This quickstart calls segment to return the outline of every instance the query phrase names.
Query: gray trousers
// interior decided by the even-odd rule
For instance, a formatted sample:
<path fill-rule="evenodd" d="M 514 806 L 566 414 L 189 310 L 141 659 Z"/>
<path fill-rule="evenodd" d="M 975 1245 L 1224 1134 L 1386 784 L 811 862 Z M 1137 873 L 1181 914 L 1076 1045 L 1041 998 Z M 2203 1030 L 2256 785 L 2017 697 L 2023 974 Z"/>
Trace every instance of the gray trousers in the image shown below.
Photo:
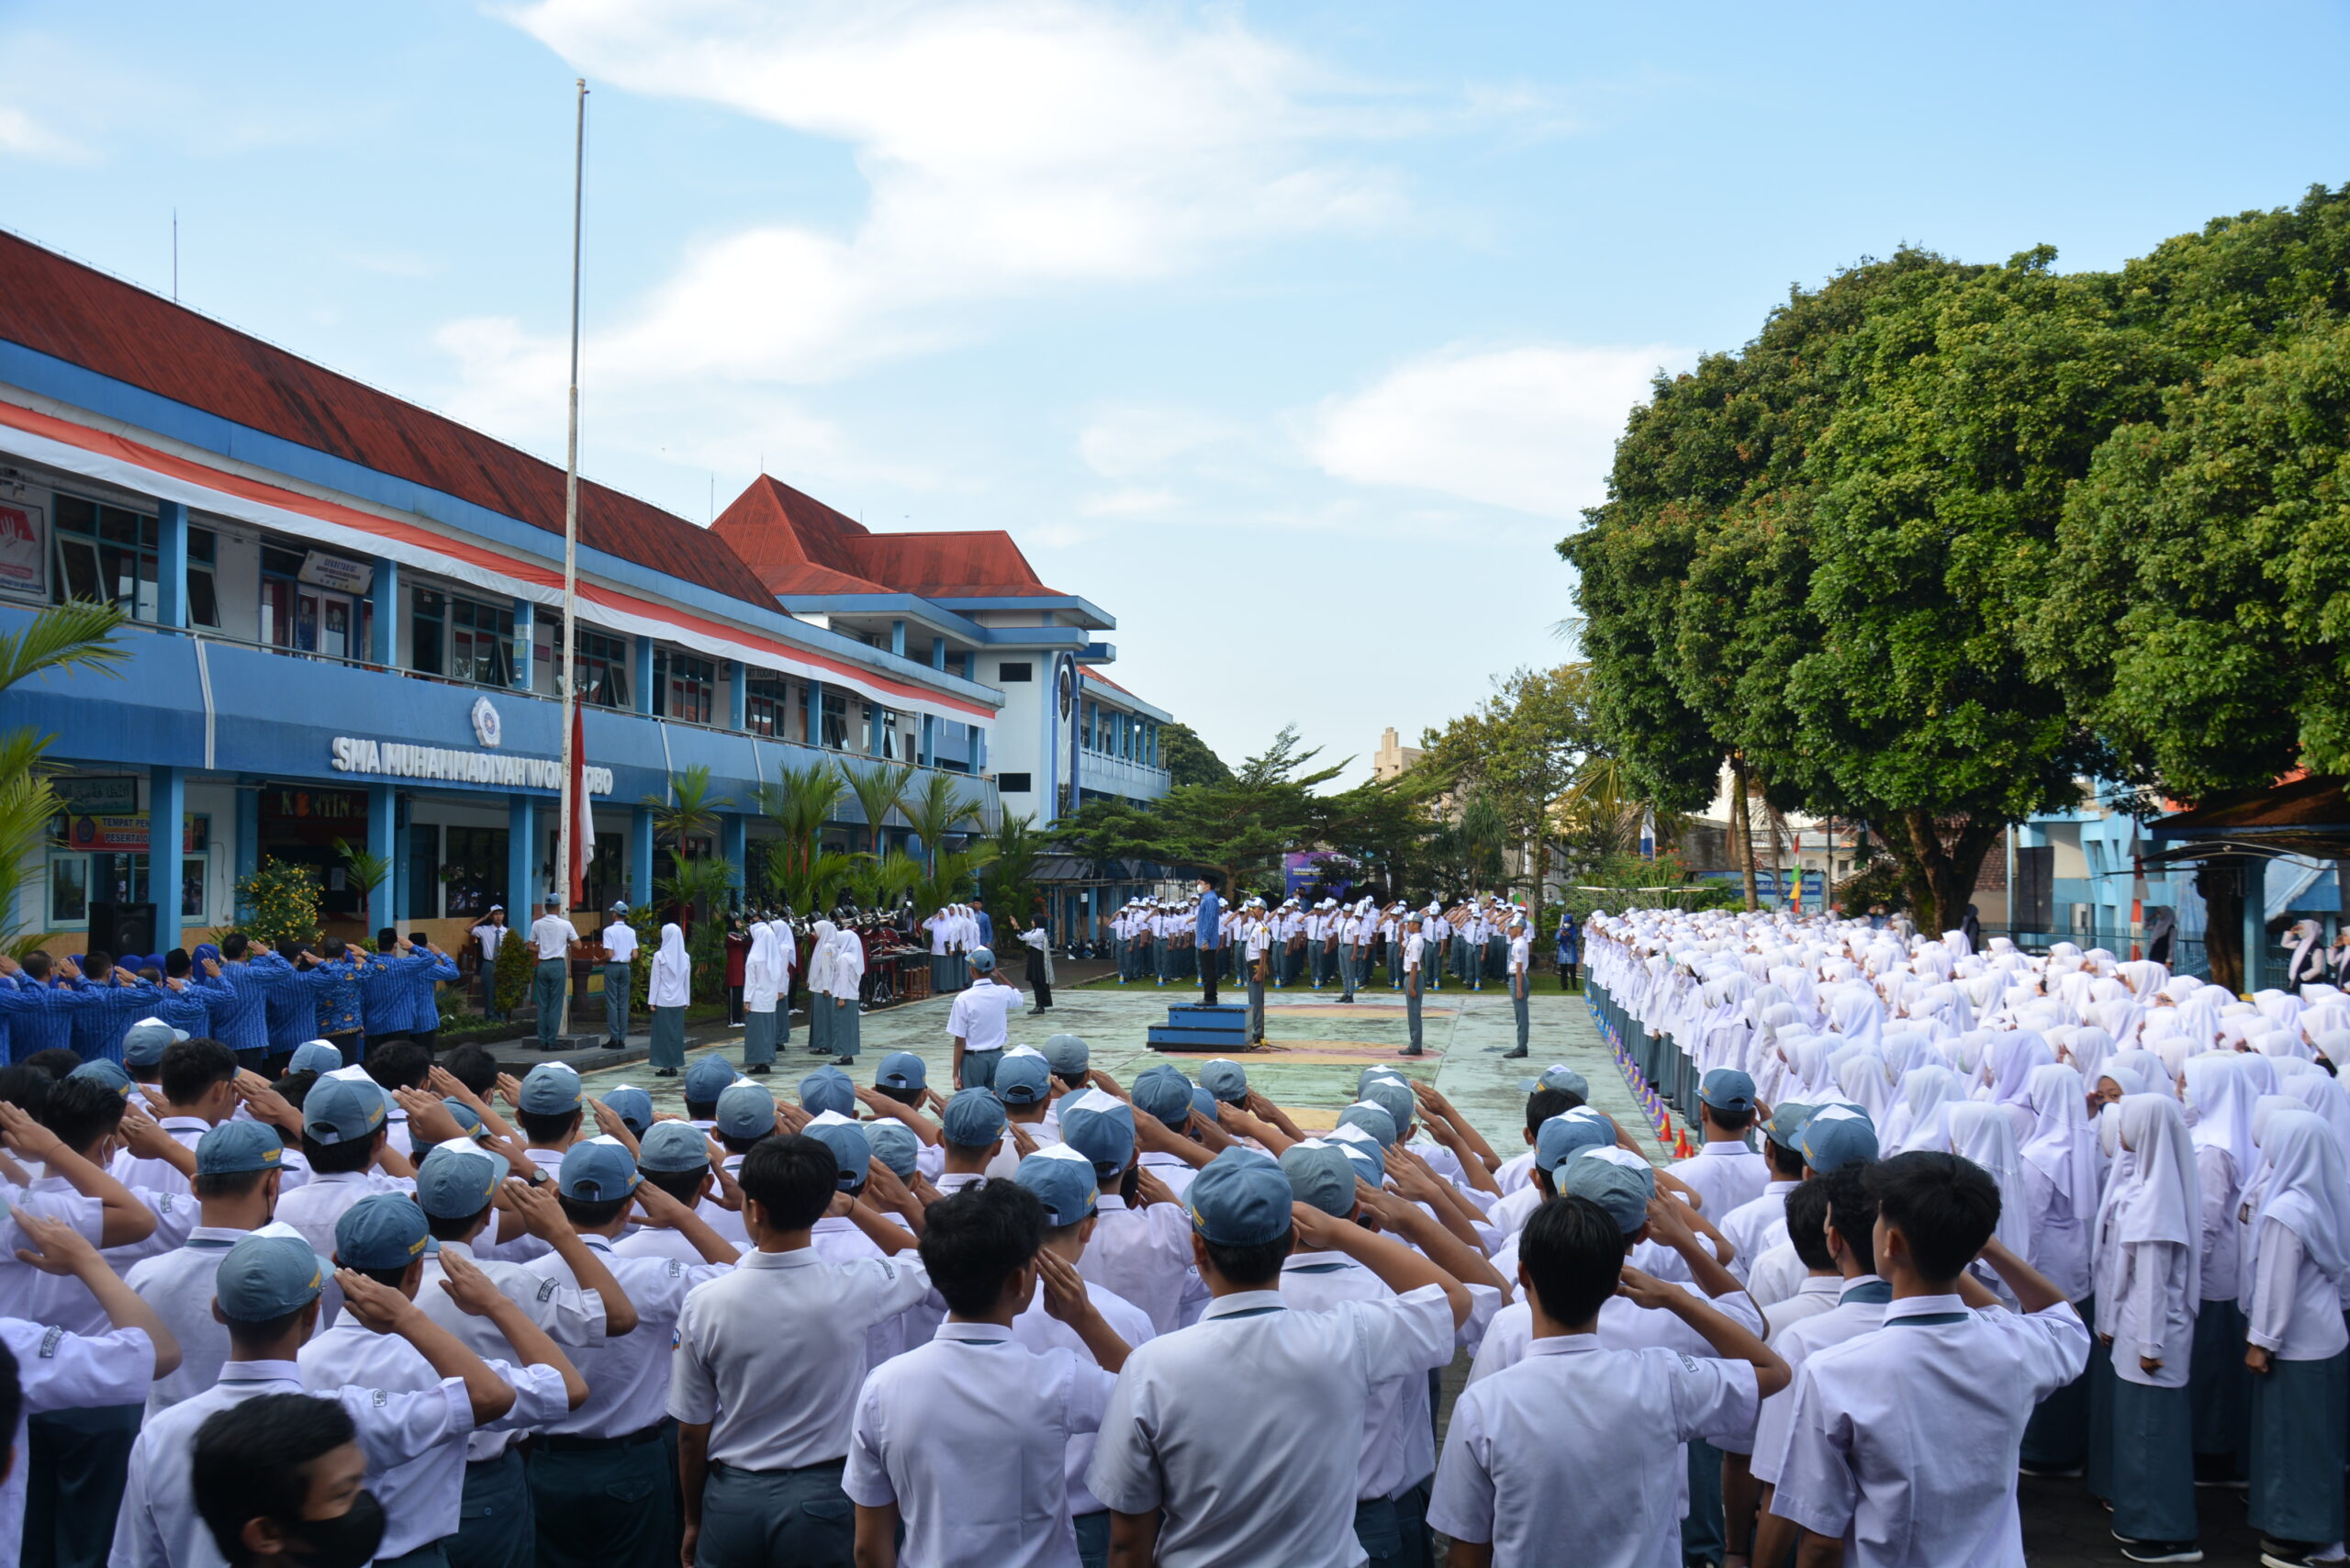
<path fill-rule="evenodd" d="M 533 1568 L 536 1560 L 535 1511 L 523 1457 L 519 1448 L 509 1447 L 498 1458 L 466 1464 L 462 1495 L 459 1532 L 438 1542 L 452 1568 Z"/>
<path fill-rule="evenodd" d="M 1412 1054 L 1420 1054 L 1424 1048 L 1422 1013 L 1422 997 L 1417 971 L 1407 971 L 1404 988 L 1408 1034 L 1408 1048 Z"/>
<path fill-rule="evenodd" d="M 975 1051 L 967 1049 L 961 1061 L 962 1088 L 991 1088 L 1002 1054 L 1001 1047 Z"/>
<path fill-rule="evenodd" d="M 1352 947 L 1342 947 L 1339 956 L 1339 964 L 1342 975 L 1343 997 L 1351 999 L 1361 980 L 1362 960 Z"/>
<path fill-rule="evenodd" d="M 607 963 L 603 968 L 608 1041 L 624 1042 L 630 1031 L 632 982 L 632 962 Z"/>
<path fill-rule="evenodd" d="M 532 980 L 532 997 L 537 1009 L 536 1037 L 541 1046 L 550 1045 L 556 1038 L 562 1012 L 568 961 L 561 958 L 540 959 L 535 966 Z"/>
<path fill-rule="evenodd" d="M 843 1461 L 834 1461 L 803 1469 L 777 1472 L 751 1472 L 712 1463 L 704 1488 L 696 1560 L 699 1568 L 853 1568 L 854 1510 L 842 1487 Z"/>
<path fill-rule="evenodd" d="M 1516 1029 L 1516 1047 L 1523 1052 L 1528 1047 L 1530 1030 L 1529 998 L 1525 990 L 1526 976 L 1512 976 L 1511 991 Z"/>
<path fill-rule="evenodd" d="M 1251 964 L 1248 968 L 1248 1039 L 1252 1044 L 1262 1040 L 1264 1033 L 1264 1007 L 1265 981 L 1258 966 Z"/>

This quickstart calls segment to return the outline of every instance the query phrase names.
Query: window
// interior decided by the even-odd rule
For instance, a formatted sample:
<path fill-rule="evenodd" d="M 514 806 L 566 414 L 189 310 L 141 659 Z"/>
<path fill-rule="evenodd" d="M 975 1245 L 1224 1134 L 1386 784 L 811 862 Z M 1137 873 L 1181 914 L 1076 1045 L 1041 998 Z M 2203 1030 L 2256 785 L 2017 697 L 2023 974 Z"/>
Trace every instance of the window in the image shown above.
<path fill-rule="evenodd" d="M 487 605 L 453 596 L 449 600 L 450 644 L 450 673 L 457 679 L 500 687 L 514 685 L 513 641 L 515 633 L 511 608 Z"/>
<path fill-rule="evenodd" d="M 711 722 L 715 710 L 716 666 L 710 660 L 664 648 L 655 650 L 655 713 L 673 719 L 704 724 Z"/>
<path fill-rule="evenodd" d="M 410 667 L 420 673 L 437 675 L 444 674 L 443 644 L 446 606 L 442 595 L 436 591 L 420 587 L 412 590 L 410 652 Z"/>
<path fill-rule="evenodd" d="M 820 732 L 822 746 L 830 749 L 845 749 L 847 734 L 847 711 L 845 695 L 826 690 L 822 698 Z"/>
<path fill-rule="evenodd" d="M 1033 681 L 1033 664 L 1029 662 L 1007 662 L 1000 664 L 998 672 L 999 681 L 1002 683 L 1021 683 Z"/>
<path fill-rule="evenodd" d="M 59 493 L 55 498 L 53 539 L 56 560 L 52 595 L 57 601 L 78 599 L 115 604 L 138 621 L 152 622 L 158 618 L 157 592 L 158 526 L 156 518 Z"/>
<path fill-rule="evenodd" d="M 772 738 L 784 738 L 783 716 L 787 711 L 787 682 L 776 676 L 746 672 L 744 711 L 745 728 L 748 733 Z"/>
<path fill-rule="evenodd" d="M 1000 793 L 1013 794 L 1023 794 L 1032 792 L 1031 774 L 1024 772 L 1014 773 L 1004 773 L 998 775 L 997 783 Z"/>
<path fill-rule="evenodd" d="M 446 913 L 450 916 L 478 916 L 486 914 L 491 903 L 503 902 L 507 881 L 508 831 L 501 829 L 448 826 L 442 829 L 443 844 L 440 878 L 444 890 Z"/>
<path fill-rule="evenodd" d="M 609 708 L 626 710 L 631 706 L 628 681 L 629 640 L 584 628 L 576 631 L 574 645 L 574 672 L 577 691 L 582 700 Z"/>
<path fill-rule="evenodd" d="M 86 922 L 88 915 L 88 888 L 89 857 L 82 854 L 52 856 L 50 865 L 50 921 L 52 925 Z"/>
<path fill-rule="evenodd" d="M 217 565 L 217 537 L 212 530 L 190 526 L 187 531 L 188 568 L 187 573 L 188 618 L 190 624 L 218 629 L 221 625 L 214 572 Z"/>

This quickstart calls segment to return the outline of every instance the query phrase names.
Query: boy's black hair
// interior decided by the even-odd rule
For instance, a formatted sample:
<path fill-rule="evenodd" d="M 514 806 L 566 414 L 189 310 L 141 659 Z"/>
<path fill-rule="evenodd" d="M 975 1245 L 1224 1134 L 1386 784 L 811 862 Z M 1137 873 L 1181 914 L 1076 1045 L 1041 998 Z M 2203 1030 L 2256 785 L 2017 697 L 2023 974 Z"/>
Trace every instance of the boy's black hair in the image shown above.
<path fill-rule="evenodd" d="M 896 1088 L 877 1084 L 873 1086 L 874 1092 L 881 1096 L 909 1106 L 919 1106 L 925 1093 L 925 1090 L 911 1088 Z"/>
<path fill-rule="evenodd" d="M 1755 1114 L 1751 1106 L 1741 1112 L 1729 1112 L 1701 1103 L 1704 1116 L 1724 1130 L 1741 1133 L 1753 1125 Z"/>
<path fill-rule="evenodd" d="M 1774 1180 L 1801 1181 L 1807 1166 L 1800 1149 L 1784 1145 L 1766 1137 L 1762 1141 Z"/>
<path fill-rule="evenodd" d="M 1543 1122 L 1583 1104 L 1583 1099 L 1569 1092 L 1546 1086 L 1536 1088 L 1528 1096 L 1526 1106 L 1526 1126 L 1528 1134 L 1537 1134 Z"/>
<path fill-rule="evenodd" d="M 1953 1154 L 1914 1150 L 1874 1163 L 1869 1178 L 1882 1223 L 1901 1230 L 1922 1279 L 1934 1282 L 1955 1280 L 1995 1234 L 2000 1210 L 2000 1195 L 1994 1178 L 1972 1162 Z"/>
<path fill-rule="evenodd" d="M 165 977 L 162 969 L 151 963 L 140 967 L 136 972 L 138 978 L 152 984 L 160 984 Z"/>
<path fill-rule="evenodd" d="M 729 1154 L 737 1155 L 746 1155 L 755 1145 L 777 1135 L 770 1131 L 746 1137 L 741 1137 L 721 1132 L 713 1128 L 711 1133 Z"/>
<path fill-rule="evenodd" d="M 307 1508 L 313 1464 L 328 1452 L 357 1439 L 353 1419 L 339 1402 L 298 1394 L 263 1394 L 214 1413 L 198 1428 L 193 1444 L 192 1487 L 196 1507 L 223 1559 L 234 1568 L 252 1561 L 242 1539 L 245 1526 L 255 1518 L 269 1518 L 297 1527 Z"/>
<path fill-rule="evenodd" d="M 191 1104 L 215 1085 L 234 1080 L 239 1069 L 235 1052 L 222 1042 L 207 1038 L 193 1038 L 167 1046 L 159 1064 L 159 1083 L 166 1101 L 174 1105 Z"/>
<path fill-rule="evenodd" d="M 709 1167 L 684 1171 L 661 1171 L 639 1170 L 642 1180 L 689 1207 L 693 1206 L 701 1195 L 701 1184 L 710 1175 Z"/>
<path fill-rule="evenodd" d="M 32 1054 L 15 1065 L 35 1069 L 47 1074 L 54 1080 L 67 1077 L 83 1063 L 78 1054 L 66 1047 L 48 1047 Z"/>
<path fill-rule="evenodd" d="M 224 935 L 218 945 L 222 958 L 232 961 L 243 959 L 250 948 L 249 937 L 243 932 L 230 932 Z"/>
<path fill-rule="evenodd" d="M 274 1081 L 271 1087 L 298 1110 L 304 1106 L 308 1093 L 319 1076 L 315 1070 L 307 1070 L 297 1073 L 290 1073 Z"/>
<path fill-rule="evenodd" d="M 1530 1215 L 1520 1236 L 1519 1260 L 1529 1285 L 1548 1317 L 1569 1327 L 1578 1327 L 1595 1319 L 1606 1300 L 1617 1291 L 1626 1253 L 1623 1234 L 1614 1219 L 1593 1201 L 1572 1194 L 1545 1203 Z"/>
<path fill-rule="evenodd" d="M 114 955 L 104 949 L 93 947 L 83 956 L 80 966 L 85 977 L 103 981 L 110 978 L 112 969 L 116 967 Z"/>
<path fill-rule="evenodd" d="M 1211 1262 L 1221 1275 L 1232 1284 L 1245 1288 L 1272 1288 L 1281 1271 L 1283 1264 L 1294 1247 L 1294 1230 L 1285 1230 L 1282 1235 L 1272 1241 L 1242 1248 L 1203 1241 Z"/>
<path fill-rule="evenodd" d="M 716 1114 L 716 1101 L 697 1102 L 688 1098 L 684 1101 L 688 1119 L 691 1121 L 714 1122 Z"/>
<path fill-rule="evenodd" d="M 1086 1088 L 1090 1081 L 1086 1071 L 1080 1070 L 1078 1074 L 1071 1075 L 1056 1072 L 1051 1077 L 1065 1090 L 1071 1092 L 1080 1092 Z"/>
<path fill-rule="evenodd" d="M 1009 1279 L 1035 1258 L 1042 1245 L 1046 1215 L 1039 1198 L 1017 1182 L 998 1181 L 966 1188 L 935 1204 L 927 1212 L 919 1250 L 931 1282 L 952 1311 L 970 1317 L 994 1311 Z"/>
<path fill-rule="evenodd" d="M 1830 1270 L 1835 1265 L 1825 1238 L 1824 1227 L 1830 1201 L 1826 1181 L 1812 1181 L 1801 1184 L 1786 1196 L 1785 1214 L 1790 1242 L 1807 1270 Z"/>
<path fill-rule="evenodd" d="M 399 1291 L 403 1289 L 407 1270 L 403 1267 L 396 1269 L 359 1269 L 354 1271 L 391 1290 Z"/>
<path fill-rule="evenodd" d="M 39 1068 L 26 1062 L 0 1068 L 0 1100 L 14 1104 L 39 1120 L 57 1080 Z"/>
<path fill-rule="evenodd" d="M 402 1088 L 422 1089 L 429 1080 L 432 1060 L 430 1051 L 411 1039 L 400 1038 L 369 1048 L 364 1065 L 370 1078 L 386 1091 Z"/>
<path fill-rule="evenodd" d="M 760 1140 L 746 1155 L 736 1179 L 746 1198 L 759 1202 L 771 1226 L 785 1232 L 809 1228 L 826 1213 L 837 1190 L 839 1164 L 832 1149 L 821 1140 L 799 1134 L 778 1134 Z"/>
<path fill-rule="evenodd" d="M 199 1200 L 243 1197 L 253 1192 L 274 1172 L 266 1170 L 199 1174 L 192 1179 L 193 1193 Z"/>
<path fill-rule="evenodd" d="M 347 945 L 342 937 L 330 935 L 324 938 L 319 945 L 319 955 L 323 960 L 335 961 L 344 958 L 347 951 Z"/>
<path fill-rule="evenodd" d="M 55 1083 L 38 1119 L 76 1153 L 84 1152 L 116 1130 L 123 1117 L 126 1103 L 120 1092 L 93 1079 L 70 1077 Z"/>
<path fill-rule="evenodd" d="M 473 1215 L 452 1219 L 427 1214 L 428 1230 L 434 1239 L 444 1242 L 464 1242 L 481 1218 L 482 1209 Z M 483 1210 L 492 1207 L 492 1199 L 484 1198 Z"/>
<path fill-rule="evenodd" d="M 379 1126 L 375 1134 L 332 1144 L 322 1143 L 305 1131 L 302 1140 L 305 1159 L 315 1174 L 352 1173 L 365 1170 L 374 1161 L 382 1130 Z"/>
<path fill-rule="evenodd" d="M 550 1147 L 561 1141 L 583 1126 L 581 1110 L 557 1114 L 531 1112 L 517 1109 L 516 1117 L 530 1145 Z"/>
<path fill-rule="evenodd" d="M 185 979 L 193 969 L 192 959 L 185 949 L 175 947 L 164 955 L 163 972 L 166 978 Z"/>
<path fill-rule="evenodd" d="M 1879 1209 L 1868 1171 L 1874 1167 L 1869 1161 L 1845 1166 L 1806 1186 L 1823 1185 L 1829 1205 L 1827 1223 L 1832 1226 L 1864 1272 L 1874 1273 L 1874 1228 Z"/>
<path fill-rule="evenodd" d="M 486 1095 L 495 1084 L 499 1070 L 496 1057 L 485 1047 L 477 1044 L 466 1044 L 451 1050 L 440 1064 L 476 1095 Z"/>
<path fill-rule="evenodd" d="M 387 925 L 378 929 L 375 935 L 375 942 L 379 952 L 390 952 L 396 947 L 398 937 L 398 934 L 396 926 Z"/>
<path fill-rule="evenodd" d="M 593 1200 L 578 1199 L 558 1193 L 559 1204 L 575 1228 L 583 1231 L 598 1228 L 609 1224 L 626 1209 L 631 1200 L 625 1197 L 608 1200 Z"/>
<path fill-rule="evenodd" d="M 50 975 L 53 964 L 50 955 L 41 950 L 37 950 L 25 956 L 21 962 L 23 971 L 37 980 L 46 980 Z"/>

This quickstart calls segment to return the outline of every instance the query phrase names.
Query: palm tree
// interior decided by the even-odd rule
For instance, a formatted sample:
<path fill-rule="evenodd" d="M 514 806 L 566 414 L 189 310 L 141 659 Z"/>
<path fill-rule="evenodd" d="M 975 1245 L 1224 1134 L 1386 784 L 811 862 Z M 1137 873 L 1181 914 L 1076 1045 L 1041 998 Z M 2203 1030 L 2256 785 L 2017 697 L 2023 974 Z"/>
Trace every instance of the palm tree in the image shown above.
<path fill-rule="evenodd" d="M 911 768 L 878 760 L 864 770 L 850 773 L 846 786 L 858 803 L 868 828 L 868 852 L 878 858 L 881 855 L 885 819 L 891 811 L 901 807 L 908 786 Z"/>
<path fill-rule="evenodd" d="M 934 862 L 946 837 L 977 815 L 977 804 L 961 799 L 954 776 L 933 770 L 925 775 L 921 790 L 910 799 L 901 801 L 898 808 L 916 840 L 922 845 L 926 861 Z"/>
<path fill-rule="evenodd" d="M 991 856 L 984 878 L 985 894 L 991 907 L 1002 916 L 1024 922 L 1031 911 L 1034 874 L 1047 847 L 1047 838 L 1035 830 L 1033 817 L 1004 814 L 993 834 L 985 843 Z"/>
<path fill-rule="evenodd" d="M 940 854 L 930 875 L 921 886 L 921 895 L 932 909 L 968 898 L 980 871 L 994 860 L 994 845 L 983 841 L 968 848 Z"/>
<path fill-rule="evenodd" d="M 23 902 L 13 895 L 47 874 L 39 853 L 48 842 L 53 819 L 62 807 L 49 780 L 42 760 L 52 737 L 21 728 L 0 736 L 0 862 L 13 869 L 0 885 L 9 891 L 0 911 L 0 931 L 8 935 L 7 949 L 18 957 L 39 944 L 39 935 L 18 935 L 14 913 Z M 39 610 L 20 632 L 0 636 L 0 690 L 43 672 L 86 670 L 119 678 L 127 652 L 112 641 L 126 617 L 112 605 L 71 601 Z"/>
<path fill-rule="evenodd" d="M 845 866 L 818 879 L 819 867 L 839 859 L 822 855 L 821 845 L 824 824 L 835 815 L 847 790 L 840 770 L 827 758 L 801 767 L 783 766 L 775 783 L 760 785 L 755 796 L 756 806 L 778 828 L 780 836 L 767 846 L 766 883 L 773 896 L 796 909 L 815 913 L 830 908 L 847 872 Z"/>
<path fill-rule="evenodd" d="M 376 889 L 390 882 L 394 872 L 394 863 L 389 857 L 374 855 L 339 836 L 334 842 L 334 848 L 345 869 L 348 879 L 360 890 L 362 920 L 366 917 L 368 905 Z"/>
<path fill-rule="evenodd" d="M 641 802 L 651 809 L 656 837 L 668 841 L 674 864 L 681 868 L 686 859 L 686 846 L 690 840 L 711 836 L 719 830 L 722 810 L 732 803 L 729 798 L 714 796 L 710 766 L 697 763 L 669 777 L 667 800 L 646 795 Z"/>

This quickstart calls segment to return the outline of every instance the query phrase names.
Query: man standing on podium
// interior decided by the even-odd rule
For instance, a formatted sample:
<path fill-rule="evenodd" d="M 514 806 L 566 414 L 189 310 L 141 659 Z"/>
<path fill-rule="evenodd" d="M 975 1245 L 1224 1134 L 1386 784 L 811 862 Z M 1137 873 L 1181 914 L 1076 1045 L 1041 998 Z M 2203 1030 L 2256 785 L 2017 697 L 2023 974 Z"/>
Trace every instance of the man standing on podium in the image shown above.
<path fill-rule="evenodd" d="M 1218 965 L 1210 960 L 1214 957 L 1221 915 L 1222 904 L 1211 879 L 1203 875 L 1198 880 L 1199 890 L 1195 924 L 1196 951 L 1203 956 L 1198 966 L 1203 990 L 1203 1005 L 1216 1005 Z"/>

